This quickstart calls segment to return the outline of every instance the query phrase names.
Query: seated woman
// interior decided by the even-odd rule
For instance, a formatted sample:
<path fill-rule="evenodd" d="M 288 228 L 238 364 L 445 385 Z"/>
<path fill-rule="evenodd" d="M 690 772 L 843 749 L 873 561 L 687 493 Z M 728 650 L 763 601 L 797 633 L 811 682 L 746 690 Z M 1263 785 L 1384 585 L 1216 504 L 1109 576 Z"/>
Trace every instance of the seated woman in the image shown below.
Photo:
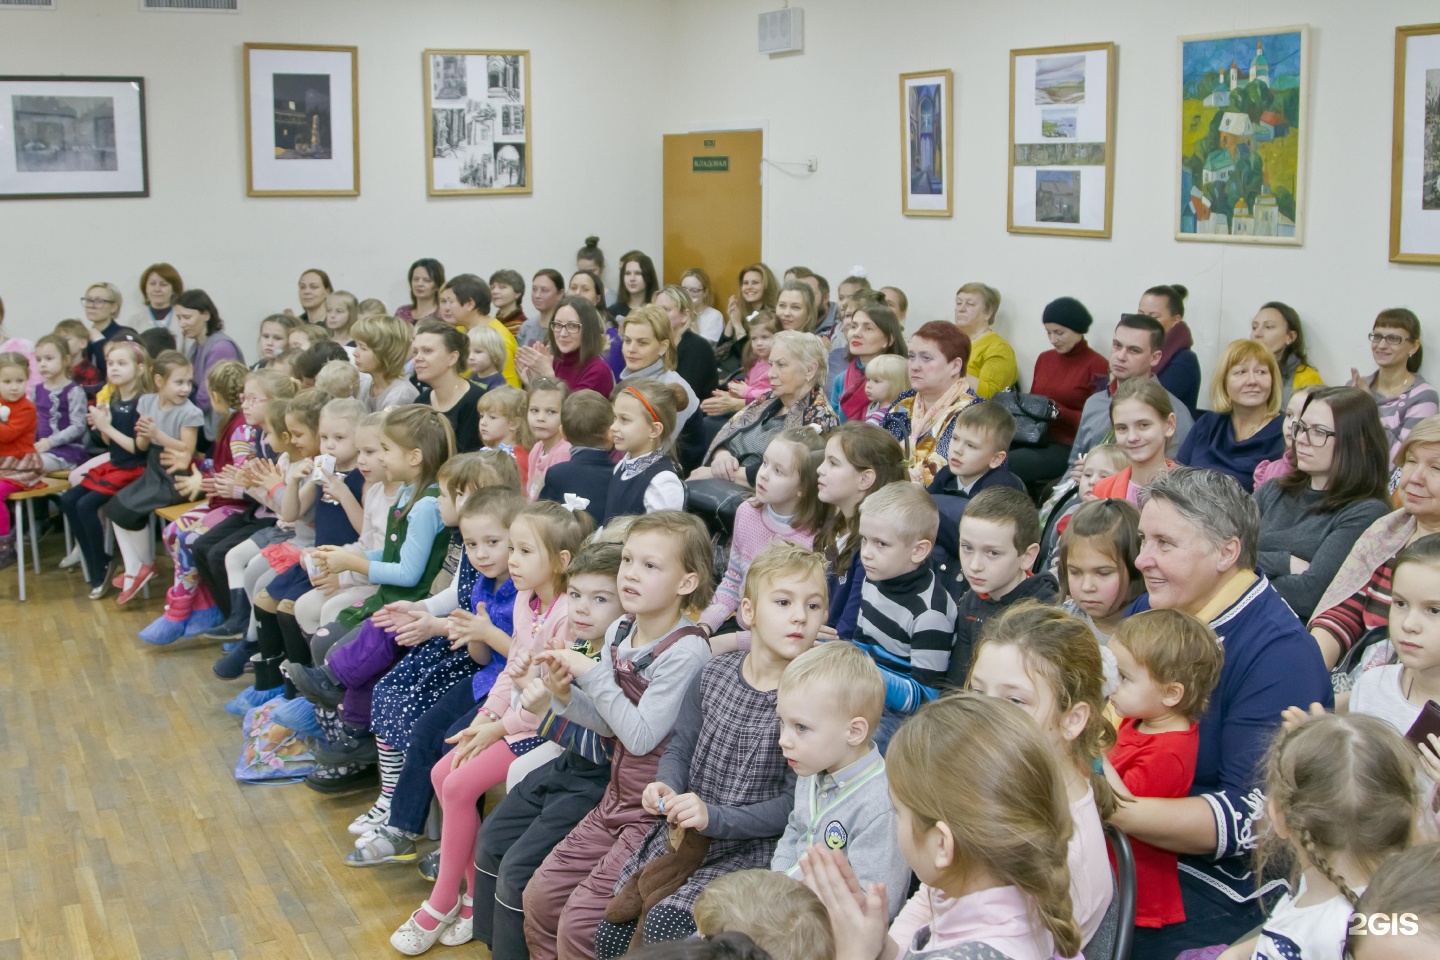
<path fill-rule="evenodd" d="M 865 365 L 877 357 L 888 354 L 904 357 L 908 352 L 904 339 L 903 329 L 897 315 L 885 304 L 867 304 L 855 311 L 846 327 L 845 337 L 849 360 L 843 373 L 833 381 L 830 392 L 831 405 L 840 415 L 842 422 L 865 420 L 869 401 L 866 394 Z"/>
<path fill-rule="evenodd" d="M 439 318 L 438 292 L 446 280 L 443 265 L 433 258 L 421 258 L 411 265 L 408 276 L 408 285 L 410 292 L 410 302 L 397 308 L 394 315 L 412 325 L 423 319 Z"/>
<path fill-rule="evenodd" d="M 971 347 L 967 377 L 971 390 L 982 399 L 989 399 L 999 392 L 1018 384 L 1018 368 L 1013 348 L 993 328 L 995 315 L 1001 302 L 999 291 L 983 283 L 970 282 L 960 287 L 956 294 L 955 323 L 970 339 Z"/>
<path fill-rule="evenodd" d="M 957 325 L 944 321 L 930 321 L 921 326 L 909 339 L 909 371 L 912 389 L 900 395 L 882 420 L 882 427 L 900 442 L 906 452 L 909 479 L 928 487 L 937 472 L 947 465 L 951 435 L 960 412 L 978 399 L 965 378 L 971 354 L 971 340 Z"/>
<path fill-rule="evenodd" d="M 1263 344 L 1275 357 L 1282 379 L 1282 406 L 1287 405 L 1295 390 L 1324 385 L 1317 369 L 1308 365 L 1303 328 L 1298 312 L 1288 305 L 1277 301 L 1271 301 L 1262 306 L 1251 323 L 1251 338 Z"/>
<path fill-rule="evenodd" d="M 670 322 L 676 350 L 676 371 L 690 386 L 696 397 L 710 397 L 718 387 L 717 367 L 713 344 L 695 331 L 697 317 L 695 304 L 686 290 L 678 285 L 667 285 L 656 294 L 654 304 L 665 312 Z"/>
<path fill-rule="evenodd" d="M 462 376 L 469 347 L 468 338 L 457 328 L 442 320 L 431 319 L 418 321 L 412 343 L 414 374 L 420 385 L 416 403 L 428 405 L 444 415 L 450 421 L 455 437 L 457 452 L 468 453 L 480 450 L 481 444 L 477 403 L 486 390 Z"/>
<path fill-rule="evenodd" d="M 749 404 L 726 423 L 712 442 L 700 466 L 689 475 L 691 480 L 717 478 L 752 486 L 770 440 L 786 428 L 813 425 L 823 434 L 838 426 L 838 418 L 824 396 L 823 382 L 826 371 L 826 350 L 823 342 L 817 335 L 786 330 L 775 335 L 770 354 L 770 372 L 771 392 Z"/>
<path fill-rule="evenodd" d="M 222 331 L 223 324 L 218 309 L 204 290 L 190 289 L 179 295 L 174 302 L 174 313 L 182 335 L 190 345 L 187 355 L 193 366 L 195 379 L 192 400 L 206 415 L 205 434 L 206 440 L 214 442 L 219 425 L 219 417 L 212 407 L 208 386 L 209 370 L 224 360 L 236 360 L 244 364 L 244 356 L 238 344 Z"/>
<path fill-rule="evenodd" d="M 727 303 L 726 319 L 721 336 L 715 346 L 715 353 L 723 375 L 728 375 L 739 367 L 743 349 L 748 338 L 748 324 L 755 315 L 762 310 L 776 311 L 780 289 L 780 285 L 770 268 L 761 261 L 742 268 L 737 278 L 738 288 Z"/>
<path fill-rule="evenodd" d="M 1177 461 L 1189 466 L 1216 470 L 1234 476 L 1248 493 L 1252 491 L 1254 472 L 1260 462 L 1283 456 L 1284 446 L 1280 373 L 1273 354 L 1257 340 L 1234 340 L 1222 354 L 1211 381 L 1210 400 L 1214 410 L 1200 415 L 1177 453 Z"/>
<path fill-rule="evenodd" d="M 614 388 L 614 377 L 603 355 L 606 343 L 603 325 L 597 310 L 587 298 L 568 296 L 559 300 L 540 344 L 523 345 L 517 348 L 516 365 L 518 374 L 527 385 L 541 378 L 555 378 L 566 383 L 571 394 L 588 388 L 608 397 Z"/>
<path fill-rule="evenodd" d="M 1440 412 L 1440 394 L 1418 373 L 1423 357 L 1420 321 L 1413 312 L 1404 308 L 1393 308 L 1379 312 L 1368 337 L 1378 370 L 1368 378 L 1362 378 L 1356 369 L 1352 368 L 1350 385 L 1370 392 L 1379 406 L 1382 424 L 1389 435 L 1393 462 L 1400 463 L 1399 452 L 1411 429 L 1421 421 Z"/>
<path fill-rule="evenodd" d="M 1261 487 L 1254 495 L 1261 512 L 1259 567 L 1299 617 L 1306 620 L 1313 614 L 1320 596 L 1339 570 L 1342 562 L 1365 530 L 1387 512 L 1387 442 L 1374 401 L 1365 392 L 1348 387 L 1310 389 L 1294 426 L 1295 467 L 1293 472 Z"/>
<path fill-rule="evenodd" d="M 1332 666 L 1368 630 L 1388 623 L 1394 556 L 1411 542 L 1429 534 L 1440 533 L 1440 415 L 1423 421 L 1410 430 L 1393 463 L 1399 465 L 1401 508 L 1376 520 L 1359 538 L 1315 606 L 1315 614 L 1309 623 L 1311 634 L 1318 643 L 1328 665 Z"/>
<path fill-rule="evenodd" d="M 685 391 L 687 402 L 683 410 L 677 409 L 676 435 L 682 435 L 687 423 L 698 408 L 698 400 L 690 386 L 675 369 L 677 357 L 674 338 L 669 318 L 661 308 L 652 304 L 634 309 L 619 320 L 622 339 L 622 353 L 625 365 L 617 380 L 620 385 L 630 380 L 649 379 L 679 386 Z"/>

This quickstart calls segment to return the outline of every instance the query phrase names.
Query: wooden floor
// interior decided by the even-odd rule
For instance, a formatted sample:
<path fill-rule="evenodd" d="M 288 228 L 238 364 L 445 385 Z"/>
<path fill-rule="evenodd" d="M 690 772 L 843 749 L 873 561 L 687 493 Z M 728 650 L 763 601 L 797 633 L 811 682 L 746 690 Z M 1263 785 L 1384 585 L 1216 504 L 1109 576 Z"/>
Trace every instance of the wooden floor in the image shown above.
<path fill-rule="evenodd" d="M 240 745 L 238 722 L 221 708 L 244 684 L 218 681 L 209 670 L 219 648 L 186 640 L 166 649 L 147 646 L 136 633 L 161 612 L 169 566 L 164 568 L 151 597 L 120 610 L 111 598 L 93 603 L 78 570 L 57 571 L 62 548 L 58 532 L 42 542 L 42 575 L 27 575 L 28 602 L 19 602 L 14 568 L 0 572 L 0 960 L 20 958 L 373 958 L 397 956 L 387 937 L 430 891 L 411 864 L 354 870 L 341 862 L 354 840 L 344 827 L 374 799 L 368 791 L 330 799 L 299 785 L 240 785 L 232 776 Z M 435 947 L 431 957 L 489 958 L 483 944 Z"/>

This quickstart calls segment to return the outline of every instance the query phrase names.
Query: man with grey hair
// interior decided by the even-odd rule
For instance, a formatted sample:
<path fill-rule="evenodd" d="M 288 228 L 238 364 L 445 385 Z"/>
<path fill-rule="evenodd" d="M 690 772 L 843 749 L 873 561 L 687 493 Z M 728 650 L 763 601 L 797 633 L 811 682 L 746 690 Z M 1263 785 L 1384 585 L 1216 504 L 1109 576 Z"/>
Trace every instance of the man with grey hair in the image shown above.
<path fill-rule="evenodd" d="M 1112 821 L 1132 838 L 1181 855 L 1180 878 L 1186 922 L 1136 931 L 1135 954 L 1139 957 L 1174 956 L 1185 948 L 1237 941 L 1265 918 L 1258 897 L 1281 882 L 1259 887 L 1247 861 L 1259 835 L 1255 823 L 1264 811 L 1262 759 L 1287 707 L 1319 702 L 1331 708 L 1334 695 L 1319 647 L 1263 574 L 1254 570 L 1259 532 L 1259 510 L 1233 477 L 1213 471 L 1179 467 L 1158 479 L 1141 493 L 1141 550 L 1136 563 L 1149 591 L 1132 605 L 1131 614 L 1153 609 L 1177 609 L 1211 625 L 1223 647 L 1224 661 L 1221 677 L 1198 727 L 1198 760 L 1190 797 L 1174 799 L 1144 798 L 1122 803 Z"/>

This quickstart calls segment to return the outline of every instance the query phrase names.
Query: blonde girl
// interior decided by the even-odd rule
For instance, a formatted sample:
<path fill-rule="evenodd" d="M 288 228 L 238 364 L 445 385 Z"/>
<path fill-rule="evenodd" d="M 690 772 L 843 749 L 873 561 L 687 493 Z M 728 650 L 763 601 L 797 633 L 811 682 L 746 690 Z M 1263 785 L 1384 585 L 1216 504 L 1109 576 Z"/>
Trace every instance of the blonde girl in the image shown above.
<path fill-rule="evenodd" d="M 359 306 L 357 298 L 348 291 L 340 290 L 329 294 L 326 301 L 326 318 L 325 325 L 329 339 L 344 346 L 352 343 L 350 332 L 359 315 Z"/>
<path fill-rule="evenodd" d="M 470 381 L 486 389 L 491 389 L 506 386 L 507 382 L 503 372 L 503 368 L 506 346 L 503 336 L 490 325 L 479 325 L 470 329 L 466 335 L 469 341 L 468 364 Z"/>
<path fill-rule="evenodd" d="M 68 341 L 62 335 L 50 334 L 37 340 L 34 353 L 36 366 L 41 379 L 33 394 L 37 414 L 36 449 L 40 455 L 46 471 L 69 470 L 86 460 L 83 443 L 86 433 L 86 395 L 84 389 L 68 377 L 72 362 Z"/>
<path fill-rule="evenodd" d="M 490 389 L 480 396 L 477 405 L 479 420 L 479 434 L 482 445 L 486 448 L 502 450 L 515 456 L 521 468 L 522 483 L 526 476 L 526 449 L 528 436 L 526 426 L 528 403 L 525 391 L 506 385 Z"/>
<path fill-rule="evenodd" d="M 713 599 L 698 621 L 709 635 L 714 635 L 738 609 L 746 575 L 755 557 L 775 539 L 787 540 L 809 550 L 832 509 L 818 498 L 818 470 L 824 458 L 826 445 L 816 430 L 806 427 L 787 429 L 776 436 L 767 447 L 754 485 L 754 495 L 737 507 L 727 569 Z M 748 638 L 741 638 L 742 645 L 748 648 Z"/>
<path fill-rule="evenodd" d="M 1101 821 L 1115 810 L 1116 796 L 1095 765 L 1115 742 L 1115 731 L 1104 717 L 1103 674 L 1099 647 L 1087 625 L 1055 608 L 1023 600 L 987 623 L 974 652 L 966 685 L 968 691 L 1014 701 L 1033 718 L 1052 747 L 1059 764 L 1074 828 L 1067 851 L 1075 919 L 1081 928 L 1084 942 L 1088 942 L 1100 925 L 1113 894 L 1112 876 Z"/>
<path fill-rule="evenodd" d="M 865 366 L 865 394 L 868 402 L 864 421 L 878 425 L 900 394 L 910 389 L 907 357 L 887 353 L 872 358 Z"/>
<path fill-rule="evenodd" d="M 602 524 L 614 516 L 635 515 L 665 509 L 684 509 L 684 488 L 671 454 L 677 423 L 677 405 L 689 398 L 679 386 L 643 377 L 625 381 L 611 396 L 615 417 L 611 430 L 613 448 L 624 455 L 614 469 L 603 507 L 594 514 Z"/>
<path fill-rule="evenodd" d="M 1257 938 L 1233 945 L 1222 956 L 1222 960 L 1295 956 L 1310 960 L 1341 960 L 1347 932 L 1363 891 L 1383 861 L 1411 846 L 1421 808 L 1413 750 L 1389 725 L 1376 717 L 1327 715 L 1282 732 L 1271 748 L 1266 763 L 1266 828 L 1257 851 L 1257 877 L 1268 866 L 1289 865 L 1291 890 L 1272 909 Z"/>
<path fill-rule="evenodd" d="M 1440 955 L 1440 842 L 1427 842 L 1391 856 L 1376 872 L 1360 900 L 1356 915 L 1377 918 L 1381 923 L 1352 924 L 1347 942 L 1347 955 L 1357 960 L 1395 960 Z"/>
<path fill-rule="evenodd" d="M 65 319 L 56 324 L 52 332 L 64 338 L 70 360 L 68 376 L 84 388 L 88 397 L 92 401 L 105 382 L 101 372 L 91 358 L 89 348 L 89 332 L 84 323 L 75 319 Z"/>
<path fill-rule="evenodd" d="M 258 343 L 259 360 L 251 366 L 250 370 L 258 370 L 271 366 L 277 358 L 289 348 L 289 339 L 291 332 L 301 325 L 299 320 L 289 314 L 277 313 L 268 316 L 261 322 Z"/>
<path fill-rule="evenodd" d="M 1062 600 L 1061 609 L 1087 624 L 1103 648 L 1133 602 L 1144 590 L 1144 582 L 1135 565 L 1139 550 L 1139 511 L 1127 501 L 1106 499 L 1084 504 L 1072 517 L 1059 541 L 1057 571 Z M 1104 649 L 1107 688 L 1116 678 L 1113 657 Z"/>
<path fill-rule="evenodd" d="M 146 451 L 146 471 L 105 505 L 104 514 L 111 524 L 124 564 L 117 605 L 126 605 L 154 576 L 153 538 L 149 531 L 149 518 L 154 511 L 183 501 L 174 481 L 177 474 L 189 472 L 205 414 L 189 400 L 193 386 L 193 369 L 189 360 L 176 351 L 165 351 L 155 358 L 150 368 L 156 392 L 140 397 L 135 432 L 137 450 Z"/>
<path fill-rule="evenodd" d="M 290 331 L 287 339 L 288 347 L 302 352 L 317 344 L 329 339 L 329 331 L 327 326 L 308 323 L 302 321 Z"/>
<path fill-rule="evenodd" d="M 1177 465 L 1165 453 L 1175 433 L 1176 419 L 1168 393 L 1156 379 L 1136 377 L 1121 383 L 1110 401 L 1110 413 L 1115 442 L 1129 459 L 1129 466 L 1095 485 L 1093 492 L 1096 499 L 1121 498 L 1137 504 L 1140 490 Z"/>
<path fill-rule="evenodd" d="M 730 415 L 742 409 L 748 404 L 763 397 L 772 390 L 769 375 L 771 367 L 770 354 L 775 335 L 781 330 L 773 311 L 766 309 L 758 313 L 749 324 L 749 336 L 744 349 L 742 368 L 744 378 L 730 381 L 724 390 L 718 390 L 700 403 L 700 411 L 708 416 Z"/>
<path fill-rule="evenodd" d="M 538 378 L 531 383 L 527 392 L 527 432 L 531 441 L 527 456 L 528 475 L 525 491 L 526 500 L 533 503 L 537 500 L 544 483 L 546 473 L 550 466 L 569 461 L 571 445 L 564 436 L 561 424 L 561 410 L 569 391 L 565 382 L 551 378 Z"/>
<path fill-rule="evenodd" d="M 354 341 L 354 365 L 361 375 L 359 397 L 373 413 L 414 402 L 418 395 L 418 390 L 405 375 L 405 364 L 408 357 L 413 331 L 411 325 L 396 317 L 384 316 L 360 317 L 350 331 Z"/>
<path fill-rule="evenodd" d="M 517 758 L 540 744 L 536 732 L 541 717 L 521 707 L 518 693 L 527 685 L 533 659 L 545 650 L 569 650 L 573 636 L 569 623 L 565 570 L 592 529 L 588 516 L 549 501 L 527 505 L 510 525 L 508 571 L 517 592 L 514 604 L 513 631 L 506 670 L 495 682 L 471 725 L 447 740 L 457 746 L 432 768 L 432 781 L 444 812 L 439 871 L 432 895 L 392 937 L 392 943 L 405 954 L 421 953 L 450 927 L 444 918 L 467 920 L 470 903 L 461 901 L 461 882 L 474 891 L 473 864 L 478 817 L 475 804 L 490 789 L 505 782 L 506 773 Z"/>
<path fill-rule="evenodd" d="M 887 901 L 883 883 L 863 891 L 843 852 L 814 848 L 799 861 L 808 881 L 830 913 L 839 956 L 847 960 L 933 956 L 955 957 L 990 956 L 1019 960 L 1080 956 L 1083 935 L 1074 918 L 1071 880 L 1064 852 L 1073 835 L 1063 778 L 1045 741 L 1022 711 L 999 699 L 957 693 L 925 705 L 898 730 L 886 754 L 886 772 L 897 816 L 900 849 L 922 885 L 886 931 Z"/>

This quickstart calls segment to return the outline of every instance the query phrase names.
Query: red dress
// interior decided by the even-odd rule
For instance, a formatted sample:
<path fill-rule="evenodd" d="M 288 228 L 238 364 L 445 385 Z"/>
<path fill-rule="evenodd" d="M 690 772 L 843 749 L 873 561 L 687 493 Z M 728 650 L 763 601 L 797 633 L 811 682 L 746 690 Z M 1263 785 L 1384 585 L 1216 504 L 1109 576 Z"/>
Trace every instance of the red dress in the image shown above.
<path fill-rule="evenodd" d="M 0 480 L 6 480 L 23 489 L 37 487 L 43 482 L 44 472 L 43 462 L 35 447 L 38 416 L 34 403 L 26 396 L 16 401 L 7 403 L 0 400 L 0 404 L 10 409 L 9 419 L 0 423 Z"/>
<path fill-rule="evenodd" d="M 1116 743 L 1108 758 L 1135 797 L 1176 798 L 1187 796 L 1195 775 L 1198 754 L 1199 724 L 1193 724 L 1185 731 L 1150 734 L 1138 732 L 1135 719 L 1123 718 L 1118 730 Z M 1179 883 L 1177 855 L 1131 838 L 1136 870 L 1137 892 L 1136 926 L 1152 928 L 1183 922 L 1185 915 Z"/>

